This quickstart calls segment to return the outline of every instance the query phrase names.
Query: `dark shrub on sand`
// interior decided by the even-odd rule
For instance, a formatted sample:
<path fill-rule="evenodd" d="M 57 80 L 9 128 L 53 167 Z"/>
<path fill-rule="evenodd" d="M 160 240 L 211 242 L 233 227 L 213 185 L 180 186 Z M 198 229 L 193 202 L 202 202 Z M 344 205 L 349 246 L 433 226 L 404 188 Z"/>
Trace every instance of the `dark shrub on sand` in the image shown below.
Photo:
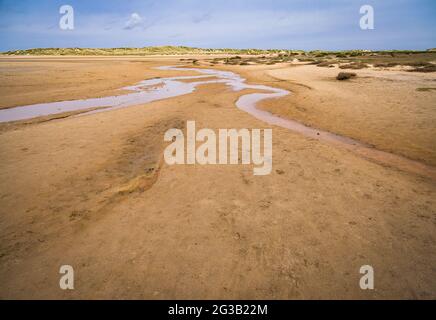
<path fill-rule="evenodd" d="M 375 63 L 374 66 L 375 67 L 385 68 L 394 67 L 400 64 L 396 62 L 388 62 L 386 63 Z"/>
<path fill-rule="evenodd" d="M 336 79 L 339 80 L 346 80 L 356 76 L 356 73 L 345 72 L 341 72 L 337 75 Z"/>
<path fill-rule="evenodd" d="M 319 67 L 333 67 L 335 66 L 330 63 L 331 62 L 326 61 L 324 62 L 322 62 L 316 65 Z"/>

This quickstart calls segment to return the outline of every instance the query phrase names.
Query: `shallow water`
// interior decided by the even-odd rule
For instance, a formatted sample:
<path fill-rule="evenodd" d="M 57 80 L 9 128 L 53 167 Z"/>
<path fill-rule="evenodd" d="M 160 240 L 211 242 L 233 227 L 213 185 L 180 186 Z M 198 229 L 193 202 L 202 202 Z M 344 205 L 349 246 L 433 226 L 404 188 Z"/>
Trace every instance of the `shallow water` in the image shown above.
<path fill-rule="evenodd" d="M 105 111 L 113 109 L 137 105 L 190 93 L 194 91 L 195 85 L 190 84 L 177 81 L 179 79 L 188 79 L 192 77 L 177 77 L 173 78 L 144 80 L 133 86 L 129 86 L 121 89 L 127 90 L 132 92 L 116 96 L 110 96 L 106 97 L 66 101 L 36 104 L 23 106 L 0 110 L 0 122 L 23 120 L 41 116 L 67 112 L 84 110 L 96 107 L 109 107 Z"/>
<path fill-rule="evenodd" d="M 306 126 L 296 121 L 279 117 L 268 112 L 255 108 L 258 102 L 265 99 L 278 98 L 291 94 L 287 90 L 261 85 L 253 85 L 245 83 L 245 79 L 232 72 L 209 69 L 191 68 L 168 66 L 156 68 L 162 70 L 187 71 L 195 71 L 202 75 L 151 79 L 142 81 L 135 85 L 121 88 L 132 92 L 122 95 L 88 99 L 45 103 L 23 106 L 0 110 L 0 122 L 4 122 L 22 120 L 59 113 L 84 110 L 97 107 L 107 107 L 105 108 L 82 113 L 82 115 L 107 111 L 169 98 L 187 94 L 194 92 L 198 84 L 223 83 L 229 86 L 235 91 L 246 89 L 262 90 L 268 92 L 246 94 L 241 96 L 236 103 L 237 107 L 258 119 L 272 125 L 279 126 L 318 140 L 326 141 L 352 151 L 368 159 L 403 170 L 416 173 L 436 179 L 436 168 L 401 156 L 378 150 L 358 141 L 329 132 Z M 200 81 L 184 82 L 179 80 L 191 80 L 197 79 Z M 212 81 L 209 77 L 215 77 Z M 202 80 L 208 78 L 209 80 Z"/>

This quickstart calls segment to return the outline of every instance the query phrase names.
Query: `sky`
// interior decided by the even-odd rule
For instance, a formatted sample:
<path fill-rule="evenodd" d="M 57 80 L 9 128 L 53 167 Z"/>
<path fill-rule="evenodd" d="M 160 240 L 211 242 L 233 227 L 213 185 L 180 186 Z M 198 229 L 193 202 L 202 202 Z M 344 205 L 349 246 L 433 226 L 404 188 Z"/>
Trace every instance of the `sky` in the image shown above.
<path fill-rule="evenodd" d="M 38 1 L 22 0 L 0 0 L 0 51 L 46 47 L 83 47 L 98 48 L 121 47 L 137 47 L 167 45 L 179 45 L 206 48 L 240 48 L 326 50 L 367 49 L 374 50 L 407 49 L 423 50 L 436 47 L 436 0 L 129 0 L 42 0 Z M 359 23 L 362 15 L 359 11 L 362 5 L 371 5 L 374 9 L 374 30 L 361 30 Z M 74 30 L 62 30 L 59 25 L 62 15 L 59 11 L 62 5 L 70 5 L 74 10 Z"/>

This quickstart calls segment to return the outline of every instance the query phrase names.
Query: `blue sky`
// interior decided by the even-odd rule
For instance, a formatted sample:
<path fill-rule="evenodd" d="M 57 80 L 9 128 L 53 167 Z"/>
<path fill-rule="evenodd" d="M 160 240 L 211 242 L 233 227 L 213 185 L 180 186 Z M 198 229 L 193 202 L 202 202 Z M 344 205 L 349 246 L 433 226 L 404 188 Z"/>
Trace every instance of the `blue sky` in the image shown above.
<path fill-rule="evenodd" d="M 0 51 L 41 47 L 138 47 L 160 45 L 180 45 L 209 48 L 275 48 L 312 50 L 316 49 L 333 50 L 356 49 L 426 49 L 436 47 L 436 0 L 168 0 L 133 0 L 129 1 L 115 0 L 49 0 L 45 1 L 11 0 L 0 0 Z M 375 14 L 375 30 L 361 30 L 359 26 L 360 7 L 366 4 L 373 5 Z M 70 4 L 74 9 L 75 30 L 63 30 L 59 29 L 60 5 Z"/>

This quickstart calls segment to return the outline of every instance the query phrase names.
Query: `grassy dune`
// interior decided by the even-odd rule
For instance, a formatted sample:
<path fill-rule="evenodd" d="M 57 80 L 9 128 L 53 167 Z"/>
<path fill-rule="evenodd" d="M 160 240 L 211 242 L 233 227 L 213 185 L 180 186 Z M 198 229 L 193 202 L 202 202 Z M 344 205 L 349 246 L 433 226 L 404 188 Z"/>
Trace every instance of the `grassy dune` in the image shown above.
<path fill-rule="evenodd" d="M 234 49 L 224 48 L 216 49 L 198 48 L 182 46 L 150 46 L 152 47 L 134 48 L 38 48 L 21 50 L 17 50 L 2 52 L 3 55 L 69 55 L 173 55 L 196 54 L 230 54 L 253 55 L 274 54 L 307 56 L 313 58 L 323 58 L 331 56 L 339 58 L 356 57 L 372 55 L 384 56 L 407 55 L 413 55 L 431 52 L 435 49 L 430 49 L 426 51 L 400 50 L 386 51 L 353 50 L 335 51 L 328 51 L 316 50 L 312 51 L 296 50 L 270 49 Z"/>
<path fill-rule="evenodd" d="M 130 48 L 41 48 L 11 51 L 3 52 L 4 55 L 85 55 L 173 55 L 196 54 L 250 54 L 254 55 L 261 54 L 273 54 L 282 52 L 283 50 L 237 49 L 208 49 L 179 46 L 160 46 L 156 47 Z M 285 52 L 301 52 L 294 50 L 288 50 Z"/>
<path fill-rule="evenodd" d="M 380 51 L 358 50 L 330 51 L 315 50 L 313 51 L 272 49 L 265 50 L 261 49 L 230 49 L 226 48 L 218 49 L 211 49 L 197 48 L 182 46 L 158 46 L 156 47 L 130 48 L 40 48 L 2 52 L 0 55 L 7 55 L 11 56 L 18 55 L 53 56 L 138 56 L 161 55 L 217 55 L 221 54 L 234 55 L 233 57 L 221 58 L 216 58 L 211 61 L 212 64 L 249 65 L 250 64 L 265 64 L 272 65 L 277 63 L 290 62 L 295 59 L 322 67 L 330 67 L 336 64 L 345 69 L 361 69 L 369 66 L 366 64 L 371 64 L 375 67 L 385 68 L 399 65 L 413 67 L 410 71 L 421 72 L 436 72 L 436 53 L 433 48 L 425 51 L 402 50 Z M 192 62 L 196 64 L 197 59 Z"/>

